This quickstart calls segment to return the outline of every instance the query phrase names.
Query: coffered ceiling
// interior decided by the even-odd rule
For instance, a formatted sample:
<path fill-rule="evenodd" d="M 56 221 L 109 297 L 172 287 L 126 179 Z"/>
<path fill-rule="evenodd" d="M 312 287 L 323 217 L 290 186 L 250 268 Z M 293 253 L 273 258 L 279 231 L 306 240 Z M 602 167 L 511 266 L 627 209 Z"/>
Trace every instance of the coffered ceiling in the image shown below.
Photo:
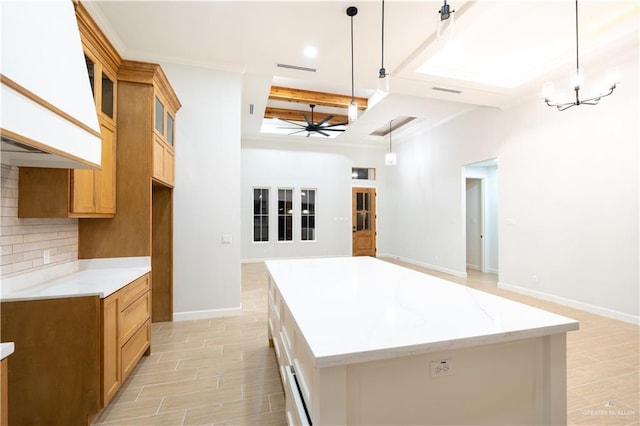
<path fill-rule="evenodd" d="M 575 2 L 568 0 L 516 0 L 448 1 L 456 18 L 440 23 L 438 11 L 443 1 L 385 1 L 384 66 L 389 74 L 388 91 L 380 92 L 378 72 L 382 62 L 382 1 L 186 1 L 91 1 L 84 4 L 124 58 L 173 62 L 241 72 L 244 78 L 242 122 L 243 138 L 289 137 L 281 119 L 301 122 L 314 104 L 314 121 L 322 120 L 327 113 L 335 116 L 331 123 L 346 121 L 346 105 L 351 99 L 351 64 L 350 19 L 346 14 L 347 7 L 356 6 L 359 12 L 354 18 L 354 92 L 360 106 L 367 100 L 367 109 L 361 111 L 360 118 L 331 142 L 349 144 L 384 144 L 383 137 L 370 134 L 398 117 L 416 117 L 400 133 L 418 125 L 434 125 L 479 105 L 504 108 L 532 97 L 538 97 L 545 80 L 568 79 L 575 66 Z M 592 67 L 594 76 L 615 65 L 626 53 L 638 48 L 639 3 L 632 0 L 582 0 L 579 5 L 581 66 Z M 312 46 L 318 53 L 313 57 L 306 56 L 304 50 Z M 266 134 L 273 131 L 281 135 Z"/>

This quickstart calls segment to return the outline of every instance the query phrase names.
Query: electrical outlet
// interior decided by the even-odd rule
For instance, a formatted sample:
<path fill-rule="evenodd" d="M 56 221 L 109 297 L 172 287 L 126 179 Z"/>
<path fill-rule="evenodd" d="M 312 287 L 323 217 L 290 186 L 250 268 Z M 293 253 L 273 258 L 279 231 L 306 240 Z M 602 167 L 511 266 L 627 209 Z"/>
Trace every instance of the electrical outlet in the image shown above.
<path fill-rule="evenodd" d="M 447 359 L 445 360 L 431 361 L 431 377 L 440 377 L 445 376 L 452 375 L 453 371 L 452 359 Z"/>
<path fill-rule="evenodd" d="M 49 251 L 48 249 L 43 251 L 43 264 L 46 265 L 50 263 L 51 262 L 50 255 L 50 249 Z"/>

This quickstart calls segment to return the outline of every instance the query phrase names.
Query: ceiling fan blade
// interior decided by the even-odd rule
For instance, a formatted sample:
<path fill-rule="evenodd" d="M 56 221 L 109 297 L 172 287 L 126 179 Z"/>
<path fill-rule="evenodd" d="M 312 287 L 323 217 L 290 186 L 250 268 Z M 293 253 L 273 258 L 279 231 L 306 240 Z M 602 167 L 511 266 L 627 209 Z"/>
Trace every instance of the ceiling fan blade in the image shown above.
<path fill-rule="evenodd" d="M 302 130 L 298 130 L 288 134 L 288 135 L 292 135 L 300 133 L 305 131 L 305 129 L 300 129 Z"/>
<path fill-rule="evenodd" d="M 321 134 L 327 137 L 331 136 L 330 135 L 319 129 L 317 130 L 316 131 L 316 132 Z"/>
<path fill-rule="evenodd" d="M 321 126 L 325 123 L 330 120 L 334 117 L 333 115 L 329 115 L 327 116 L 319 122 L 318 121 L 317 126 Z"/>
<path fill-rule="evenodd" d="M 309 119 L 306 113 L 303 113 L 303 117 L 304 117 L 306 122 L 309 126 L 313 126 L 313 124 Z"/>
<path fill-rule="evenodd" d="M 308 131 L 306 137 L 309 138 L 311 133 L 312 132 Z"/>
<path fill-rule="evenodd" d="M 278 119 L 280 120 L 290 124 L 300 127 L 306 127 L 306 126 L 299 123 L 287 120 L 280 118 Z"/>
<path fill-rule="evenodd" d="M 343 132 L 345 132 L 345 129 L 337 129 L 327 128 L 325 127 L 318 130 L 326 131 Z"/>
<path fill-rule="evenodd" d="M 327 128 L 339 126 L 345 126 L 349 124 L 348 122 L 343 122 L 345 123 L 341 123 L 331 124 L 327 126 L 324 126 L 324 128 Z"/>

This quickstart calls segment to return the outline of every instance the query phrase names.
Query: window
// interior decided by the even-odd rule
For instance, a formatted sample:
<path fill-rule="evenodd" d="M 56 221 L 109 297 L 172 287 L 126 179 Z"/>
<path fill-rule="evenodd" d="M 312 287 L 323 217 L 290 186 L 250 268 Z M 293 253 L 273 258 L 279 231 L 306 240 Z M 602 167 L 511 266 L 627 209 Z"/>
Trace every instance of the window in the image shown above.
<path fill-rule="evenodd" d="M 293 193 L 293 189 L 278 189 L 278 241 L 293 241 L 293 202 L 292 204 Z"/>
<path fill-rule="evenodd" d="M 254 217 L 254 235 L 253 240 L 254 242 L 269 241 L 269 188 L 254 188 L 253 192 L 254 209 L 253 213 Z"/>
<path fill-rule="evenodd" d="M 316 193 L 316 189 L 301 189 L 301 239 L 304 241 L 316 241 L 315 232 L 315 215 Z"/>
<path fill-rule="evenodd" d="M 359 168 L 353 167 L 352 170 L 352 179 L 369 180 L 375 180 L 375 168 Z"/>

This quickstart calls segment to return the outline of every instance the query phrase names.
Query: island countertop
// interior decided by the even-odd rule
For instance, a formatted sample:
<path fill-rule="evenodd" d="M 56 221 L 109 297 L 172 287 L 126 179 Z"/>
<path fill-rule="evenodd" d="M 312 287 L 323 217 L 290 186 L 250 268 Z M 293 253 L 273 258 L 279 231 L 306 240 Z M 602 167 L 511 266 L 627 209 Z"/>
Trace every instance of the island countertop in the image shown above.
<path fill-rule="evenodd" d="M 580 327 L 577 321 L 520 303 L 370 257 L 336 258 L 293 260 L 273 260 L 265 262 L 271 277 L 314 356 L 314 364 L 318 368 L 475 346 L 543 336 L 576 330 Z"/>
<path fill-rule="evenodd" d="M 82 260 L 49 270 L 45 269 L 20 276 L 3 279 L 0 301 L 4 302 L 73 297 L 90 296 L 106 297 L 133 281 L 147 273 L 151 270 L 149 257 L 114 258 Z"/>

